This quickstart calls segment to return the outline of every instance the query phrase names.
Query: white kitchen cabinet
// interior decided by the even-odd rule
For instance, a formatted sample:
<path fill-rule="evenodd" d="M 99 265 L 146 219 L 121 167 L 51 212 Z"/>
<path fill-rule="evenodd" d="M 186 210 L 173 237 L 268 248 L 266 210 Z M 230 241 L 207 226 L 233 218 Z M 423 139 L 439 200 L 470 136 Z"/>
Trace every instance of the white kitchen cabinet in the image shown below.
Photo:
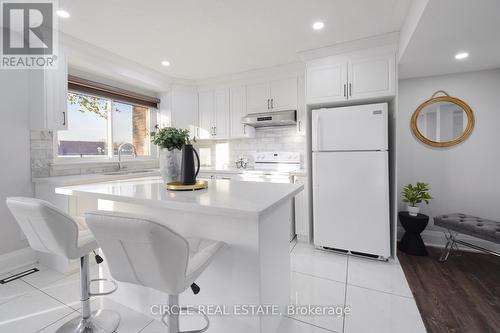
<path fill-rule="evenodd" d="M 309 65 L 307 66 L 306 75 L 306 90 L 307 102 L 311 104 L 329 102 L 342 101 L 347 99 L 347 83 L 348 79 L 347 68 L 347 62 L 341 60 L 340 62 L 324 63 Z"/>
<path fill-rule="evenodd" d="M 31 71 L 30 76 L 30 127 L 34 129 L 63 130 L 67 129 L 67 103 L 68 83 L 67 60 L 62 45 L 59 49 L 57 68 L 52 68 L 36 70 Z"/>
<path fill-rule="evenodd" d="M 228 138 L 229 134 L 229 89 L 222 89 L 210 90 L 204 91 L 200 91 L 198 96 L 199 104 L 198 108 L 199 114 L 199 125 L 198 123 L 199 130 L 198 137 L 201 139 L 223 139 Z"/>
<path fill-rule="evenodd" d="M 326 58 L 312 61 L 306 65 L 306 100 L 308 104 L 320 104 L 347 101 L 358 101 L 374 99 L 382 97 L 390 97 L 395 95 L 395 84 L 396 80 L 395 69 L 395 53 L 380 53 L 370 54 L 370 52 L 365 52 L 361 54 L 352 54 Z"/>
<path fill-rule="evenodd" d="M 298 98 L 298 92 L 297 77 L 282 79 L 268 82 L 250 85 L 247 85 L 246 91 L 247 95 L 247 112 L 248 114 L 272 111 L 293 110 L 297 110 Z"/>
<path fill-rule="evenodd" d="M 229 89 L 220 89 L 214 91 L 214 119 L 213 123 L 214 129 L 214 139 L 224 139 L 229 137 Z"/>
<path fill-rule="evenodd" d="M 381 55 L 383 56 L 363 57 L 356 59 L 351 59 L 348 66 L 349 84 L 349 99 L 362 99 L 380 97 L 394 95 L 395 91 L 395 59 L 393 55 Z"/>
<path fill-rule="evenodd" d="M 260 113 L 268 111 L 270 107 L 270 90 L 269 83 L 263 83 L 248 85 L 246 87 L 246 106 L 248 114 L 256 113 Z"/>
<path fill-rule="evenodd" d="M 298 101 L 298 93 L 297 78 L 291 78 L 282 80 L 272 81 L 270 84 L 271 111 L 296 110 Z"/>
<path fill-rule="evenodd" d="M 197 129 L 198 118 L 197 117 L 197 90 L 191 87 L 178 87 L 174 86 L 170 94 L 171 98 L 170 102 L 171 116 L 171 121 L 170 126 L 186 129 L 189 129 L 192 136 L 198 136 Z M 164 108 L 168 111 L 168 106 Z M 161 106 L 161 110 L 165 107 Z"/>
<path fill-rule="evenodd" d="M 198 135 L 199 139 L 208 139 L 212 138 L 213 134 L 213 125 L 214 103 L 214 95 L 212 91 L 204 91 L 199 93 L 198 99 L 199 103 L 199 114 Z"/>
<path fill-rule="evenodd" d="M 246 91 L 244 86 L 240 86 L 236 87 L 231 87 L 229 92 L 230 98 L 230 107 L 229 105 L 230 113 L 230 138 L 251 138 L 255 136 L 255 128 L 247 125 L 242 124 L 242 118 L 247 114 L 246 109 Z"/>
<path fill-rule="evenodd" d="M 309 241 L 310 235 L 309 207 L 309 201 L 307 180 L 307 176 L 294 176 L 294 183 L 297 184 L 304 185 L 304 190 L 295 196 L 294 202 L 295 212 L 295 231 L 299 240 L 304 241 Z"/>

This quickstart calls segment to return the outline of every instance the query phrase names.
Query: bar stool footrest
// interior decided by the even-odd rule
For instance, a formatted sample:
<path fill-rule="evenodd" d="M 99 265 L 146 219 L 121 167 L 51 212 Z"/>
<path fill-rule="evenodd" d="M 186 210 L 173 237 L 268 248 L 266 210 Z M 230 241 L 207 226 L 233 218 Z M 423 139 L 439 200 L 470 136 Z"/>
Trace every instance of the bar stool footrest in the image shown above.
<path fill-rule="evenodd" d="M 109 282 L 113 284 L 114 286 L 114 287 L 111 291 L 94 293 L 90 292 L 89 291 L 89 295 L 90 297 L 97 296 L 102 296 L 109 295 L 113 293 L 118 289 L 118 285 L 116 282 L 116 281 L 103 278 L 98 278 L 100 279 L 92 279 L 91 278 L 90 283 L 97 282 Z"/>
<path fill-rule="evenodd" d="M 180 307 L 180 312 L 184 312 L 189 310 L 197 313 L 202 316 L 205 320 L 206 322 L 206 326 L 201 329 L 195 330 L 184 331 L 180 331 L 177 333 L 202 333 L 207 331 L 210 325 L 210 322 L 208 316 L 202 311 L 193 307 L 182 306 L 184 307 Z M 167 317 L 169 313 L 167 313 L 163 315 L 161 320 L 165 326 L 166 325 L 168 328 L 168 324 L 165 320 L 165 317 Z"/>

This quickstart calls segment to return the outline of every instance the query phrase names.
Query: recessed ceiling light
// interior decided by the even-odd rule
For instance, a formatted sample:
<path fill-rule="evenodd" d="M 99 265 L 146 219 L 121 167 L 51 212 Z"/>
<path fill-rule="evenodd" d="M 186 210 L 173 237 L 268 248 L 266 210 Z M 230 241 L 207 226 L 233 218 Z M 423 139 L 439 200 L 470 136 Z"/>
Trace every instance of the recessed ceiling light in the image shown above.
<path fill-rule="evenodd" d="M 171 64 L 169 61 L 165 60 L 164 59 L 161 63 L 161 65 L 165 66 L 166 67 L 170 66 Z"/>
<path fill-rule="evenodd" d="M 56 13 L 59 17 L 64 18 L 69 18 L 70 16 L 70 15 L 67 11 L 63 10 L 57 10 Z"/>
<path fill-rule="evenodd" d="M 324 23 L 320 21 L 316 22 L 312 25 L 312 26 L 314 30 L 320 30 L 324 28 Z"/>
<path fill-rule="evenodd" d="M 469 53 L 465 52 L 460 52 L 455 55 L 455 59 L 460 60 L 466 59 L 469 55 Z"/>

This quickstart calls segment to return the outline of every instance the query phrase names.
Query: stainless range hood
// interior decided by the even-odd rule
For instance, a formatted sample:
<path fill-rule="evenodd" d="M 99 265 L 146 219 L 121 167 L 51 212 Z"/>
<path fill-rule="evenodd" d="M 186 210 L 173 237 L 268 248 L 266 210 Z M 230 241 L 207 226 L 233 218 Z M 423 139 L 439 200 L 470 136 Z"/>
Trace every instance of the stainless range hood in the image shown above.
<path fill-rule="evenodd" d="M 242 123 L 254 127 L 259 127 L 282 126 L 287 126 L 296 125 L 296 110 L 288 110 L 284 111 L 274 111 L 261 113 L 249 114 L 242 118 Z"/>

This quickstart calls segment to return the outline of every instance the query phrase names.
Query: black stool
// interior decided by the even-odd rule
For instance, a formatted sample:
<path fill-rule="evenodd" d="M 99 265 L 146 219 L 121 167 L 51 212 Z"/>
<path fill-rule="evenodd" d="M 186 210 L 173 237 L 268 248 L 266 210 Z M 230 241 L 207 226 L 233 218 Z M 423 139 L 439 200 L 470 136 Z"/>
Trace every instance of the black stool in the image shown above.
<path fill-rule="evenodd" d="M 427 256 L 428 254 L 424 243 L 420 235 L 420 234 L 426 227 L 428 223 L 429 216 L 423 214 L 419 214 L 416 216 L 412 216 L 407 212 L 399 212 L 398 214 L 400 222 L 405 230 L 405 233 L 400 242 L 398 246 L 398 249 L 405 253 L 412 255 L 419 256 Z"/>

